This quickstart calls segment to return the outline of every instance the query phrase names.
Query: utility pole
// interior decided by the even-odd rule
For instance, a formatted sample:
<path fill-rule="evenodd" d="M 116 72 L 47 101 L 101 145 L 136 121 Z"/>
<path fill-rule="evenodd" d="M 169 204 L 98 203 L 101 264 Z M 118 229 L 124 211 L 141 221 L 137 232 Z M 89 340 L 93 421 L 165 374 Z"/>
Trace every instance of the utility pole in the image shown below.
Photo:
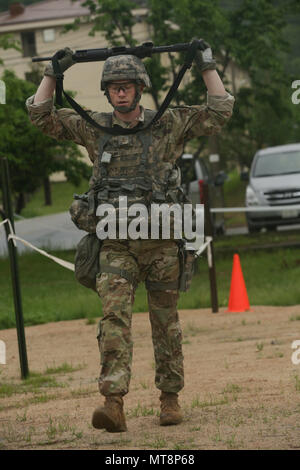
<path fill-rule="evenodd" d="M 208 185 L 203 183 L 203 192 L 204 214 L 204 218 L 205 236 L 209 236 L 212 237 L 212 240 L 210 244 L 210 248 L 208 245 L 207 251 L 209 271 L 210 288 L 211 298 L 212 312 L 217 314 L 219 310 L 218 303 L 217 285 L 214 255 L 213 239 L 213 229 L 210 210 Z"/>
<path fill-rule="evenodd" d="M 17 254 L 17 250 L 12 239 L 8 240 L 8 235 L 10 234 L 10 230 L 8 224 L 5 224 L 5 228 L 10 262 L 11 274 L 13 293 L 18 341 L 20 365 L 21 369 L 21 378 L 23 379 L 27 378 L 29 374 L 24 326 L 22 306 L 21 293 L 19 278 L 19 274 Z M 14 222 L 12 205 L 11 200 L 10 186 L 9 167 L 7 158 L 2 158 L 1 161 L 2 185 L 3 193 L 3 212 L 1 209 L 1 213 L 3 220 L 7 219 L 9 220 L 14 231 Z"/>

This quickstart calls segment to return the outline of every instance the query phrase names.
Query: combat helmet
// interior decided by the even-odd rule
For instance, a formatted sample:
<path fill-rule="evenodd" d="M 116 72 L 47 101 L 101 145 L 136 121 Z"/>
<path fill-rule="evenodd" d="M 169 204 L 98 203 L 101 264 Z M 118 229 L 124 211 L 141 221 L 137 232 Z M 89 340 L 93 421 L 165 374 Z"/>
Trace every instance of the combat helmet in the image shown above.
<path fill-rule="evenodd" d="M 121 80 L 133 80 L 142 83 L 147 87 L 151 87 L 151 82 L 144 65 L 142 61 L 137 57 L 133 55 L 124 55 L 111 56 L 105 61 L 102 74 L 101 83 L 101 90 L 105 90 L 108 83 L 112 81 Z"/>

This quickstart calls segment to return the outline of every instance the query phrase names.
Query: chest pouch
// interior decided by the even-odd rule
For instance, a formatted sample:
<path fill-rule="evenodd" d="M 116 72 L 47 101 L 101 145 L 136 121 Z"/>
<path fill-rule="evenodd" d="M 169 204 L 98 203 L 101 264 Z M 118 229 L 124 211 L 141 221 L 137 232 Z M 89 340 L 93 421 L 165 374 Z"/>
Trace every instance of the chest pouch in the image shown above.
<path fill-rule="evenodd" d="M 69 209 L 69 212 L 71 216 L 71 219 L 78 229 L 91 233 L 96 233 L 96 228 L 97 222 L 94 211 L 90 211 L 89 197 L 91 200 L 90 193 L 85 193 L 82 195 L 74 194 L 74 200 Z"/>

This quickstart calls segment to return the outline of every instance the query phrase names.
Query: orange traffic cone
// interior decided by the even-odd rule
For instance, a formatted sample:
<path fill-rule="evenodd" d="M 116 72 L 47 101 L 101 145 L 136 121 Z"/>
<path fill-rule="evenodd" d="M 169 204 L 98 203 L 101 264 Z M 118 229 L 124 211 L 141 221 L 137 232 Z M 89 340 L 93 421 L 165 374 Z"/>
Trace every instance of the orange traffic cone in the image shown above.
<path fill-rule="evenodd" d="M 245 311 L 250 310 L 250 306 L 249 302 L 245 283 L 241 267 L 239 255 L 234 253 L 233 262 L 233 267 L 232 272 L 230 294 L 228 308 L 227 312 L 241 312 Z"/>

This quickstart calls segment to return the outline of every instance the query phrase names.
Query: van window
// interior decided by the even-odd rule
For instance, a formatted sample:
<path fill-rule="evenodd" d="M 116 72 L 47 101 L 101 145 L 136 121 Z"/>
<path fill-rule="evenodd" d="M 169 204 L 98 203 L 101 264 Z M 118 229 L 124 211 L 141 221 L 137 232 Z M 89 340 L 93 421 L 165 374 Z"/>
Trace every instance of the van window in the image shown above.
<path fill-rule="evenodd" d="M 258 157 L 256 161 L 253 173 L 254 178 L 255 177 L 272 176 L 295 173 L 300 173 L 300 151 L 290 151 L 288 152 L 263 154 Z"/>

